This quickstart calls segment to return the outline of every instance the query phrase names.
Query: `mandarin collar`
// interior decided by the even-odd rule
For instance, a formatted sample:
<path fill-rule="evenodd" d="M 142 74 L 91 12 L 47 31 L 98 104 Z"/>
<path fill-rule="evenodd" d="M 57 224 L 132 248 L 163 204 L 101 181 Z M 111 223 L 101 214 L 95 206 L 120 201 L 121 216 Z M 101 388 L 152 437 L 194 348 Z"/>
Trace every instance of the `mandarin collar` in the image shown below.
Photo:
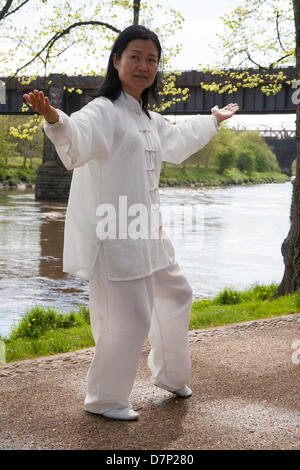
<path fill-rule="evenodd" d="M 129 107 L 131 110 L 140 114 L 142 113 L 142 105 L 139 101 L 129 94 L 122 90 L 119 98 L 118 99 L 119 101 Z"/>

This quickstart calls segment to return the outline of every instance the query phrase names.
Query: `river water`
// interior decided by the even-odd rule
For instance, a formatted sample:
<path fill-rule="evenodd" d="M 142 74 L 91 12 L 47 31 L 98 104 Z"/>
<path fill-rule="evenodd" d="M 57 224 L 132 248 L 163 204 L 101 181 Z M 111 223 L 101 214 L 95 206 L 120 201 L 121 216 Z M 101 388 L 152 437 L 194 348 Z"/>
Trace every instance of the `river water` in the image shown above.
<path fill-rule="evenodd" d="M 221 188 L 182 189 L 160 188 L 161 211 L 165 230 L 171 239 L 176 252 L 176 258 L 193 289 L 194 297 L 205 298 L 214 296 L 226 286 L 233 286 L 238 289 L 248 287 L 257 282 L 261 283 L 280 282 L 284 271 L 284 266 L 281 251 L 281 245 L 288 232 L 292 184 L 288 182 L 281 184 L 267 184 Z M 37 304 L 54 307 L 67 312 L 78 307 L 82 303 L 88 305 L 88 282 L 62 272 L 63 234 L 66 203 L 54 202 L 36 201 L 32 189 L 0 191 L 0 335 L 6 336 L 14 323 L 18 321 L 25 312 Z"/>

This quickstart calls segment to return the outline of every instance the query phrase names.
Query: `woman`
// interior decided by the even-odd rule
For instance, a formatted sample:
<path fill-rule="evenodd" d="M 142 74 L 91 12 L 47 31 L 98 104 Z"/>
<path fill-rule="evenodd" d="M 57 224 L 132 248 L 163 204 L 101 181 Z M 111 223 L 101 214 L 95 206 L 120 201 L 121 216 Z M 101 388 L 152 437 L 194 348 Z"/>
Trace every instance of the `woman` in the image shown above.
<path fill-rule="evenodd" d="M 192 299 L 192 290 L 175 259 L 173 246 L 162 229 L 158 186 L 162 161 L 180 163 L 207 144 L 216 133 L 220 122 L 231 117 L 238 109 L 238 104 L 230 104 L 221 110 L 215 105 L 210 116 L 195 116 L 175 127 L 157 113 L 148 110 L 148 103 L 158 97 L 157 80 L 161 49 L 157 35 L 142 26 L 130 26 L 120 33 L 112 48 L 105 80 L 98 96 L 80 110 L 68 116 L 60 110 L 52 107 L 47 97 L 37 90 L 24 96 L 31 106 L 45 117 L 45 132 L 55 145 L 58 154 L 67 169 L 74 169 L 65 221 L 64 256 L 64 271 L 89 280 L 90 296 L 89 305 L 92 331 L 96 346 L 94 356 L 87 375 L 87 393 L 84 405 L 86 411 L 99 414 L 109 418 L 127 420 L 137 419 L 139 414 L 130 408 L 129 398 L 135 379 L 140 354 L 147 335 L 151 346 L 148 363 L 152 374 L 151 383 L 180 397 L 189 397 L 192 392 L 187 385 L 190 375 L 190 362 L 188 342 L 188 329 Z M 144 216 L 139 221 L 149 230 L 137 237 L 127 216 L 135 215 L 137 206 Z M 100 221 L 99 216 L 109 215 Z M 150 220 L 151 234 L 147 225 Z"/>

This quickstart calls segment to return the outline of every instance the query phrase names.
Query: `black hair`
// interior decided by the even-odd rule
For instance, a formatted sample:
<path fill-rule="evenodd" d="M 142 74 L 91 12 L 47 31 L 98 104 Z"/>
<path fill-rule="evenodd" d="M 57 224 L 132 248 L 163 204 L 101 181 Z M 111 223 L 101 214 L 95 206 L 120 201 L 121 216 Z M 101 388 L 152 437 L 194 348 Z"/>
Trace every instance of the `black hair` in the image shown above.
<path fill-rule="evenodd" d="M 115 68 L 113 62 L 113 55 L 116 54 L 116 58 L 120 59 L 123 52 L 126 48 L 129 42 L 135 39 L 152 40 L 156 47 L 158 52 L 158 63 L 160 60 L 162 51 L 159 39 L 154 32 L 140 25 L 134 25 L 128 27 L 120 33 L 113 45 L 109 58 L 106 75 L 102 85 L 97 93 L 92 96 L 97 97 L 102 96 L 108 98 L 112 101 L 116 100 L 120 95 L 122 91 L 122 87 L 118 72 Z M 148 105 L 154 103 L 159 105 L 159 96 L 160 74 L 158 71 L 152 85 L 144 90 L 141 95 L 142 108 L 149 118 Z"/>

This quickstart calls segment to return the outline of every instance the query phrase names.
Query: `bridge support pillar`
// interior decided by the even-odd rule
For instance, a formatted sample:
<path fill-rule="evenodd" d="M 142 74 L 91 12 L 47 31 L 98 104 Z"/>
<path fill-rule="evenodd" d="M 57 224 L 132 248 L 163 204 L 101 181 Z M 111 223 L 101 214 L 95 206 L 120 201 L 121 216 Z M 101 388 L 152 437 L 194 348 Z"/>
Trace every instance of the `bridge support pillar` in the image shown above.
<path fill-rule="evenodd" d="M 43 159 L 43 163 L 37 170 L 35 190 L 35 200 L 54 200 L 67 201 L 68 199 L 72 175 L 72 171 L 66 170 L 59 157 L 52 143 L 44 133 Z M 48 96 L 53 107 L 64 109 L 64 102 L 65 92 L 64 94 L 65 77 L 59 74 L 54 74 L 49 76 L 49 80 L 53 82 L 54 86 L 49 85 Z"/>
<path fill-rule="evenodd" d="M 292 164 L 296 157 L 296 142 L 295 138 L 288 138 L 264 137 L 264 139 L 267 143 L 276 156 L 279 165 L 282 173 L 287 174 L 285 175 L 292 176 Z"/>

